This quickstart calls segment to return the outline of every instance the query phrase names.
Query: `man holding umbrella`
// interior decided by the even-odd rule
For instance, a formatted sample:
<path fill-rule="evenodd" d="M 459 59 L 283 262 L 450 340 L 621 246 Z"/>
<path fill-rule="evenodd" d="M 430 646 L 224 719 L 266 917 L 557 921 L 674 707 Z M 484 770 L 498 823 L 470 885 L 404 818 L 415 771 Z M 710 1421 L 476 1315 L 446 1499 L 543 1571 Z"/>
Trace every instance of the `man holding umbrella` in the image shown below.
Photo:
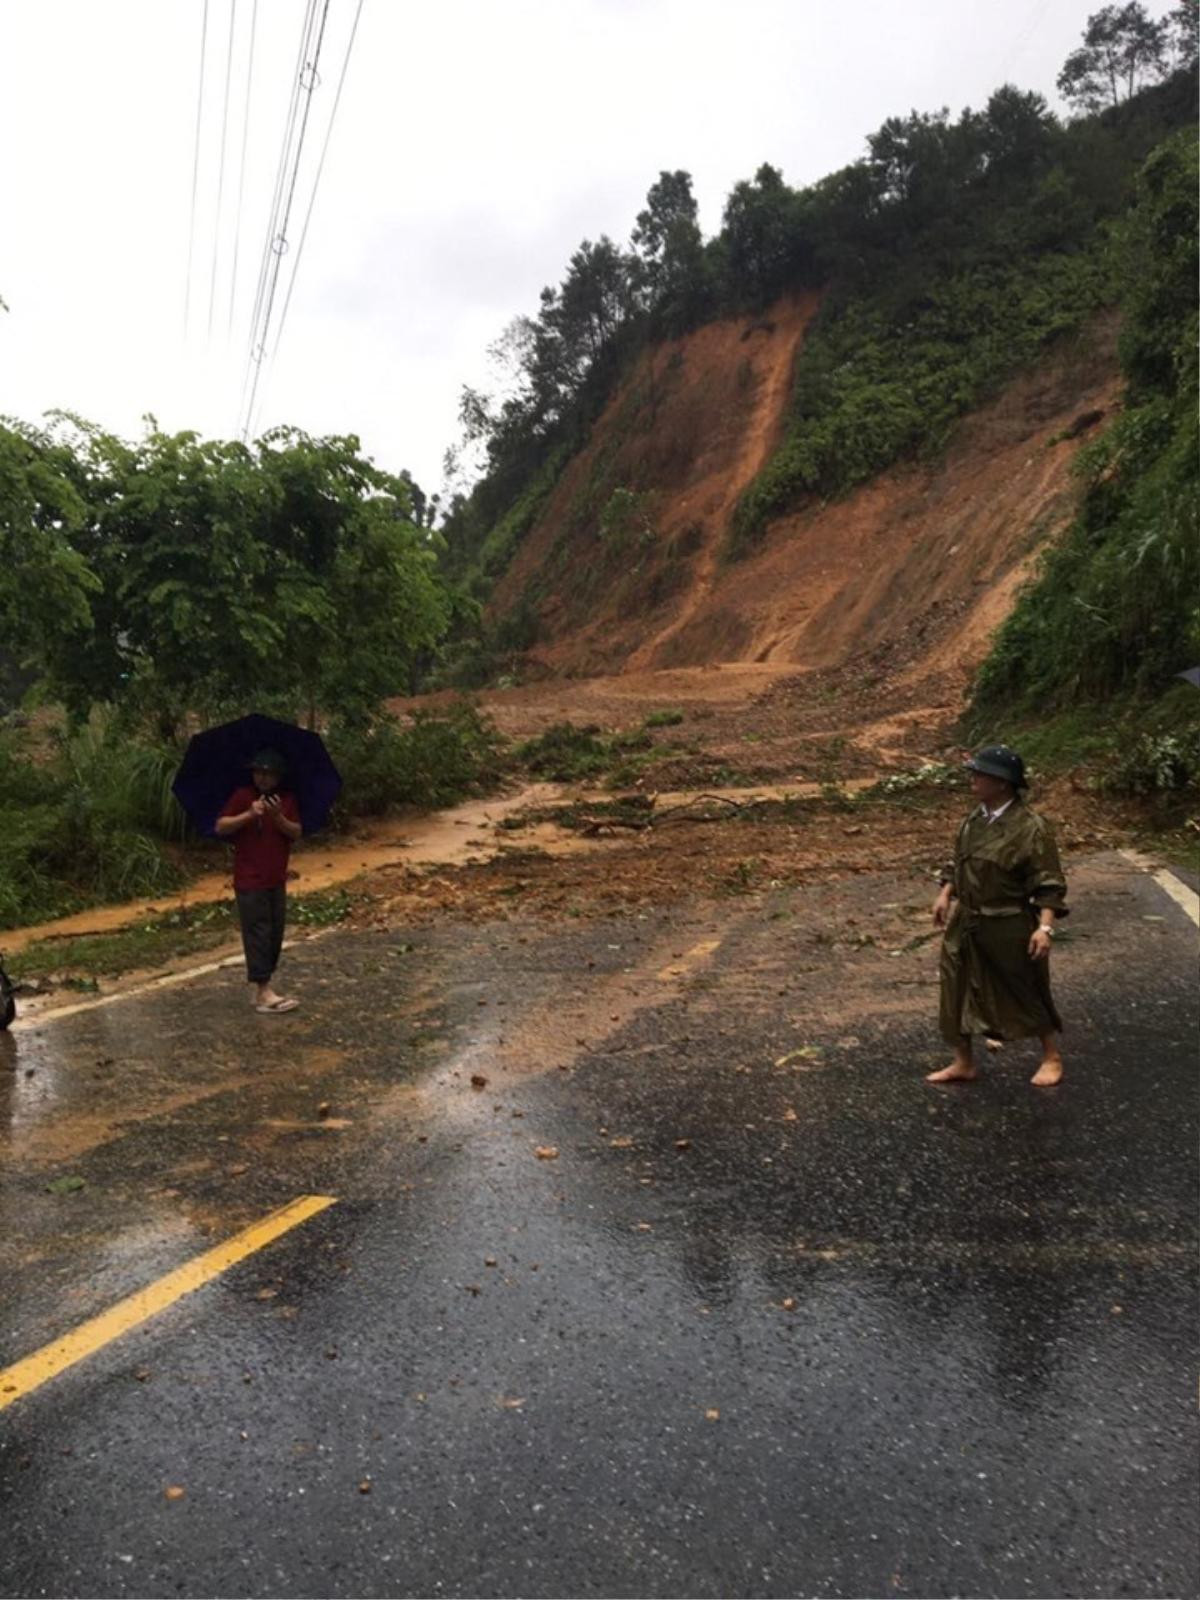
<path fill-rule="evenodd" d="M 297 1000 L 279 996 L 271 985 L 283 942 L 286 911 L 286 884 L 291 845 L 303 831 L 295 795 L 281 787 L 287 770 L 282 755 L 270 747 L 256 753 L 251 763 L 252 783 L 233 790 L 214 826 L 218 837 L 234 840 L 234 889 L 240 917 L 248 980 L 254 987 L 255 1010 L 266 1015 L 296 1010 Z"/>

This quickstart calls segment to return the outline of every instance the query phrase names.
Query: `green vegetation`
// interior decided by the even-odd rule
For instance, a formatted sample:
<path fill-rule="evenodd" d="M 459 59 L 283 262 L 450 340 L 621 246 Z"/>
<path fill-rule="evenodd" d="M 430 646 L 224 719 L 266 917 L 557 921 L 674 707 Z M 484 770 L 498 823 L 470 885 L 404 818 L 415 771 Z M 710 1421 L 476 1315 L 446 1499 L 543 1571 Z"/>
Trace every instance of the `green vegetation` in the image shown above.
<path fill-rule="evenodd" d="M 239 940 L 235 902 L 231 899 L 206 905 L 181 908 L 110 932 L 34 941 L 7 959 L 6 967 L 16 983 L 50 979 L 67 987 L 96 988 L 96 980 L 132 971 L 157 969 Z M 351 894 L 343 888 L 289 896 L 289 923 L 306 928 L 330 926 L 344 920 L 353 906 Z"/>
<path fill-rule="evenodd" d="M 167 892 L 203 857 L 183 849 L 187 825 L 169 790 L 190 729 L 252 710 L 327 724 L 345 782 L 338 821 L 401 804 L 442 805 L 495 780 L 496 740 L 474 712 L 462 707 L 402 729 L 382 713 L 384 698 L 411 686 L 430 665 L 455 616 L 478 617 L 478 608 L 440 575 L 429 504 L 408 475 L 388 476 L 360 454 L 357 441 L 276 429 L 252 446 L 150 430 L 133 444 L 62 414 L 44 428 L 0 423 L 0 693 L 52 706 L 26 727 L 18 717 L 0 735 L 0 926 L 28 923 L 105 901 Z"/>
<path fill-rule="evenodd" d="M 123 738 L 112 719 L 101 714 L 77 731 L 56 730 L 36 763 L 30 756 L 30 737 L 14 730 L 0 734 L 0 926 L 16 925 L 70 912 L 101 901 L 162 893 L 177 885 L 181 875 L 161 847 L 162 841 L 180 838 L 183 820 L 168 789 L 177 762 L 174 753 L 161 747 L 132 743 Z"/>
<path fill-rule="evenodd" d="M 897 460 L 940 450 L 960 416 L 995 392 L 1003 380 L 1035 357 L 1052 340 L 1073 331 L 1114 297 L 1105 251 L 1100 243 L 1079 252 L 1015 256 L 998 229 L 993 262 L 930 269 L 919 290 L 898 281 L 880 284 L 875 293 L 856 295 L 843 304 L 829 300 L 808 337 L 797 365 L 793 420 L 779 449 L 740 499 L 733 518 L 729 554 L 740 556 L 764 531 L 770 519 L 794 507 L 809 495 L 832 498 L 870 479 Z"/>
<path fill-rule="evenodd" d="M 648 719 L 641 729 L 605 734 L 597 725 L 579 726 L 567 722 L 554 725 L 516 748 L 514 758 L 531 774 L 540 778 L 563 782 L 604 775 L 610 783 L 620 785 L 634 782 L 645 767 L 655 760 L 675 755 L 679 752 L 669 747 L 656 745 L 649 730 L 654 724 Z"/>
<path fill-rule="evenodd" d="M 1013 613 L 980 680 L 977 705 L 983 711 L 993 702 L 1062 704 L 1130 688 L 1155 687 L 1200 654 L 1200 548 L 1197 536 L 1196 376 L 1197 164 L 1194 138 L 1182 134 L 1162 146 L 1145 165 L 1138 203 L 1119 239 L 1126 319 L 1120 350 L 1128 383 L 1122 416 L 1080 460 L 1086 491 L 1083 509 L 1069 537 L 1048 554 L 1040 577 Z"/>
<path fill-rule="evenodd" d="M 311 718 L 319 711 L 369 716 L 383 697 L 405 686 L 448 630 L 453 602 L 437 570 L 433 536 L 414 520 L 419 493 L 408 478 L 388 476 L 360 455 L 355 439 L 315 439 L 294 430 L 277 429 L 252 446 L 151 431 L 132 444 L 69 417 L 58 416 L 45 431 L 14 423 L 0 427 L 0 618 L 5 621 L 4 655 L 31 670 L 46 691 L 79 719 L 96 703 L 111 703 L 128 719 L 172 739 L 189 715 L 207 718 L 244 709 L 251 693 L 258 709 Z"/>
<path fill-rule="evenodd" d="M 334 826 L 345 826 L 355 816 L 383 814 L 400 804 L 434 808 L 450 805 L 468 795 L 493 788 L 501 775 L 501 746 L 493 725 L 472 706 L 463 702 L 442 716 L 419 711 L 407 727 L 386 716 L 367 724 L 355 721 L 334 723 L 327 742 L 346 786 L 335 810 Z"/>
<path fill-rule="evenodd" d="M 83 727 L 53 726 L 43 733 L 14 727 L 0 733 L 0 927 L 22 926 L 106 902 L 165 894 L 180 886 L 192 870 L 212 866 L 212 855 L 190 839 L 185 818 L 169 789 L 184 746 L 153 743 L 145 732 L 133 734 L 111 710 L 96 707 Z M 327 738 L 345 784 L 333 817 L 334 828 L 347 828 L 355 817 L 381 814 L 399 805 L 442 806 L 494 787 L 501 773 L 501 747 L 493 726 L 465 703 L 438 715 L 421 713 L 406 727 L 390 717 L 335 719 Z"/>
<path fill-rule="evenodd" d="M 568 722 L 552 726 L 540 735 L 518 746 L 515 755 L 534 776 L 561 782 L 600 774 L 608 768 L 611 760 L 610 745 L 596 726 L 579 727 Z"/>
<path fill-rule="evenodd" d="M 1051 549 L 1002 630 L 977 682 L 972 723 L 1088 705 L 1106 706 L 1114 695 L 1137 699 L 1161 694 L 1176 673 L 1200 660 L 1200 465 L 1197 458 L 1197 156 L 1194 135 L 1181 133 L 1161 145 L 1146 162 L 1138 180 L 1136 203 L 1113 239 L 1125 319 L 1119 348 L 1127 387 L 1120 416 L 1101 439 L 1082 453 L 1079 464 L 1085 490 L 1080 514 L 1064 539 Z M 1191 739 L 1200 731 L 1200 694 L 1181 685 L 1170 698 L 1176 726 L 1146 729 L 1152 736 Z M 1129 751 L 1129 729 L 1105 711 L 1113 748 Z M 1159 762 L 1162 771 L 1184 772 L 1183 759 Z"/>

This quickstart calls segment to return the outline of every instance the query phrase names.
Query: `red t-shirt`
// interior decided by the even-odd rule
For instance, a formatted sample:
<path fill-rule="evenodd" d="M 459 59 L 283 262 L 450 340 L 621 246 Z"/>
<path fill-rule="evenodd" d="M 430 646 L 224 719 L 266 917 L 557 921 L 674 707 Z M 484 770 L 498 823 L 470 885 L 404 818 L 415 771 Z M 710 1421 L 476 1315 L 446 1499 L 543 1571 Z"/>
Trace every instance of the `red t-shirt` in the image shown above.
<path fill-rule="evenodd" d="M 233 836 L 234 854 L 234 888 L 238 891 L 269 889 L 285 884 L 292 842 L 268 816 L 254 818 Z M 242 786 L 232 794 L 221 812 L 222 816 L 238 815 L 248 811 L 260 792 L 254 786 Z M 280 809 L 284 818 L 297 823 L 301 821 L 294 795 L 287 791 L 279 791 Z"/>

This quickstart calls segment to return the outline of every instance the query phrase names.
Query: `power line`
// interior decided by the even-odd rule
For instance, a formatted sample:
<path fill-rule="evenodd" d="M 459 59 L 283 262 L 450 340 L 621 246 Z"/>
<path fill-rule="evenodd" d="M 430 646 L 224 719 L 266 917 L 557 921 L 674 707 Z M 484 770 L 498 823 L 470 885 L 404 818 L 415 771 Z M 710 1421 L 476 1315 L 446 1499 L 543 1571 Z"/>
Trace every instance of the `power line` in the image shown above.
<path fill-rule="evenodd" d="M 237 0 L 230 0 L 230 11 L 221 131 L 216 210 L 210 280 L 210 289 L 207 333 L 211 341 L 215 301 L 220 240 L 229 109 L 237 6 Z"/>
<path fill-rule="evenodd" d="M 184 329 L 186 337 L 189 323 L 191 290 L 200 153 L 207 31 L 208 25 L 208 0 L 203 0 L 202 23 L 194 150 L 187 269 L 185 288 Z"/>
<path fill-rule="evenodd" d="M 308 48 L 315 23 L 317 0 L 308 0 L 302 26 L 275 182 L 260 259 L 254 300 L 250 320 L 247 367 L 244 375 L 239 410 L 239 419 L 245 406 L 246 397 L 256 363 L 261 361 L 265 352 L 260 343 L 260 321 L 271 264 L 272 253 L 286 247 L 286 241 L 281 241 L 279 235 L 279 220 L 286 175 L 296 130 L 296 122 Z"/>
<path fill-rule="evenodd" d="M 314 91 L 319 80 L 319 63 L 328 15 L 330 0 L 324 0 L 319 27 L 311 61 L 306 61 L 299 81 L 304 103 L 286 187 L 286 195 L 272 249 L 274 259 L 269 268 L 269 278 L 262 306 L 260 336 L 252 353 L 253 374 L 242 434 L 244 441 L 248 439 L 268 340 L 283 254 L 288 242 L 287 234 Z"/>
<path fill-rule="evenodd" d="M 1041 21 L 1050 0 L 1034 0 L 1027 17 L 1002 60 L 999 75 L 1000 83 L 1006 82 L 1008 73 L 1013 64 L 1030 40 Z"/>
<path fill-rule="evenodd" d="M 248 59 L 236 212 L 229 297 L 227 336 L 231 337 L 234 316 L 240 247 L 240 234 L 242 218 L 254 63 L 258 8 L 258 0 L 253 0 L 250 25 Z"/>
<path fill-rule="evenodd" d="M 348 68 L 365 0 L 358 0 L 354 20 L 350 31 L 328 124 L 318 163 L 280 319 L 272 359 L 278 353 L 305 245 L 318 191 L 345 82 Z"/>

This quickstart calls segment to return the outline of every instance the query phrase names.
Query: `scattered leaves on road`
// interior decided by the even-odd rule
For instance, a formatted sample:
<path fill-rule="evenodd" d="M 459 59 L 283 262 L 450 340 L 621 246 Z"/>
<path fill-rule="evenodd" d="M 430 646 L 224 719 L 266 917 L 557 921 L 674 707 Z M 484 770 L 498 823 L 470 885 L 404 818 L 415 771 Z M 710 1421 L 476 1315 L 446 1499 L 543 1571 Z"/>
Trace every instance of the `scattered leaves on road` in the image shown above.
<path fill-rule="evenodd" d="M 53 1180 L 46 1185 L 46 1192 L 59 1195 L 78 1192 L 86 1187 L 86 1181 L 83 1177 L 76 1175 L 66 1175 Z"/>
<path fill-rule="evenodd" d="M 790 1051 L 775 1059 L 773 1064 L 777 1069 L 787 1067 L 801 1061 L 812 1062 L 820 1062 L 822 1058 L 822 1052 L 817 1046 L 807 1045 Z"/>
<path fill-rule="evenodd" d="M 557 1159 L 559 1155 L 559 1151 L 557 1147 L 552 1145 L 546 1146 L 537 1146 L 535 1149 L 535 1155 L 538 1160 L 553 1160 Z"/>
<path fill-rule="evenodd" d="M 164 1498 L 172 1502 L 181 1500 L 185 1495 L 185 1491 L 184 1487 L 177 1485 L 169 1485 L 164 1490 Z"/>

